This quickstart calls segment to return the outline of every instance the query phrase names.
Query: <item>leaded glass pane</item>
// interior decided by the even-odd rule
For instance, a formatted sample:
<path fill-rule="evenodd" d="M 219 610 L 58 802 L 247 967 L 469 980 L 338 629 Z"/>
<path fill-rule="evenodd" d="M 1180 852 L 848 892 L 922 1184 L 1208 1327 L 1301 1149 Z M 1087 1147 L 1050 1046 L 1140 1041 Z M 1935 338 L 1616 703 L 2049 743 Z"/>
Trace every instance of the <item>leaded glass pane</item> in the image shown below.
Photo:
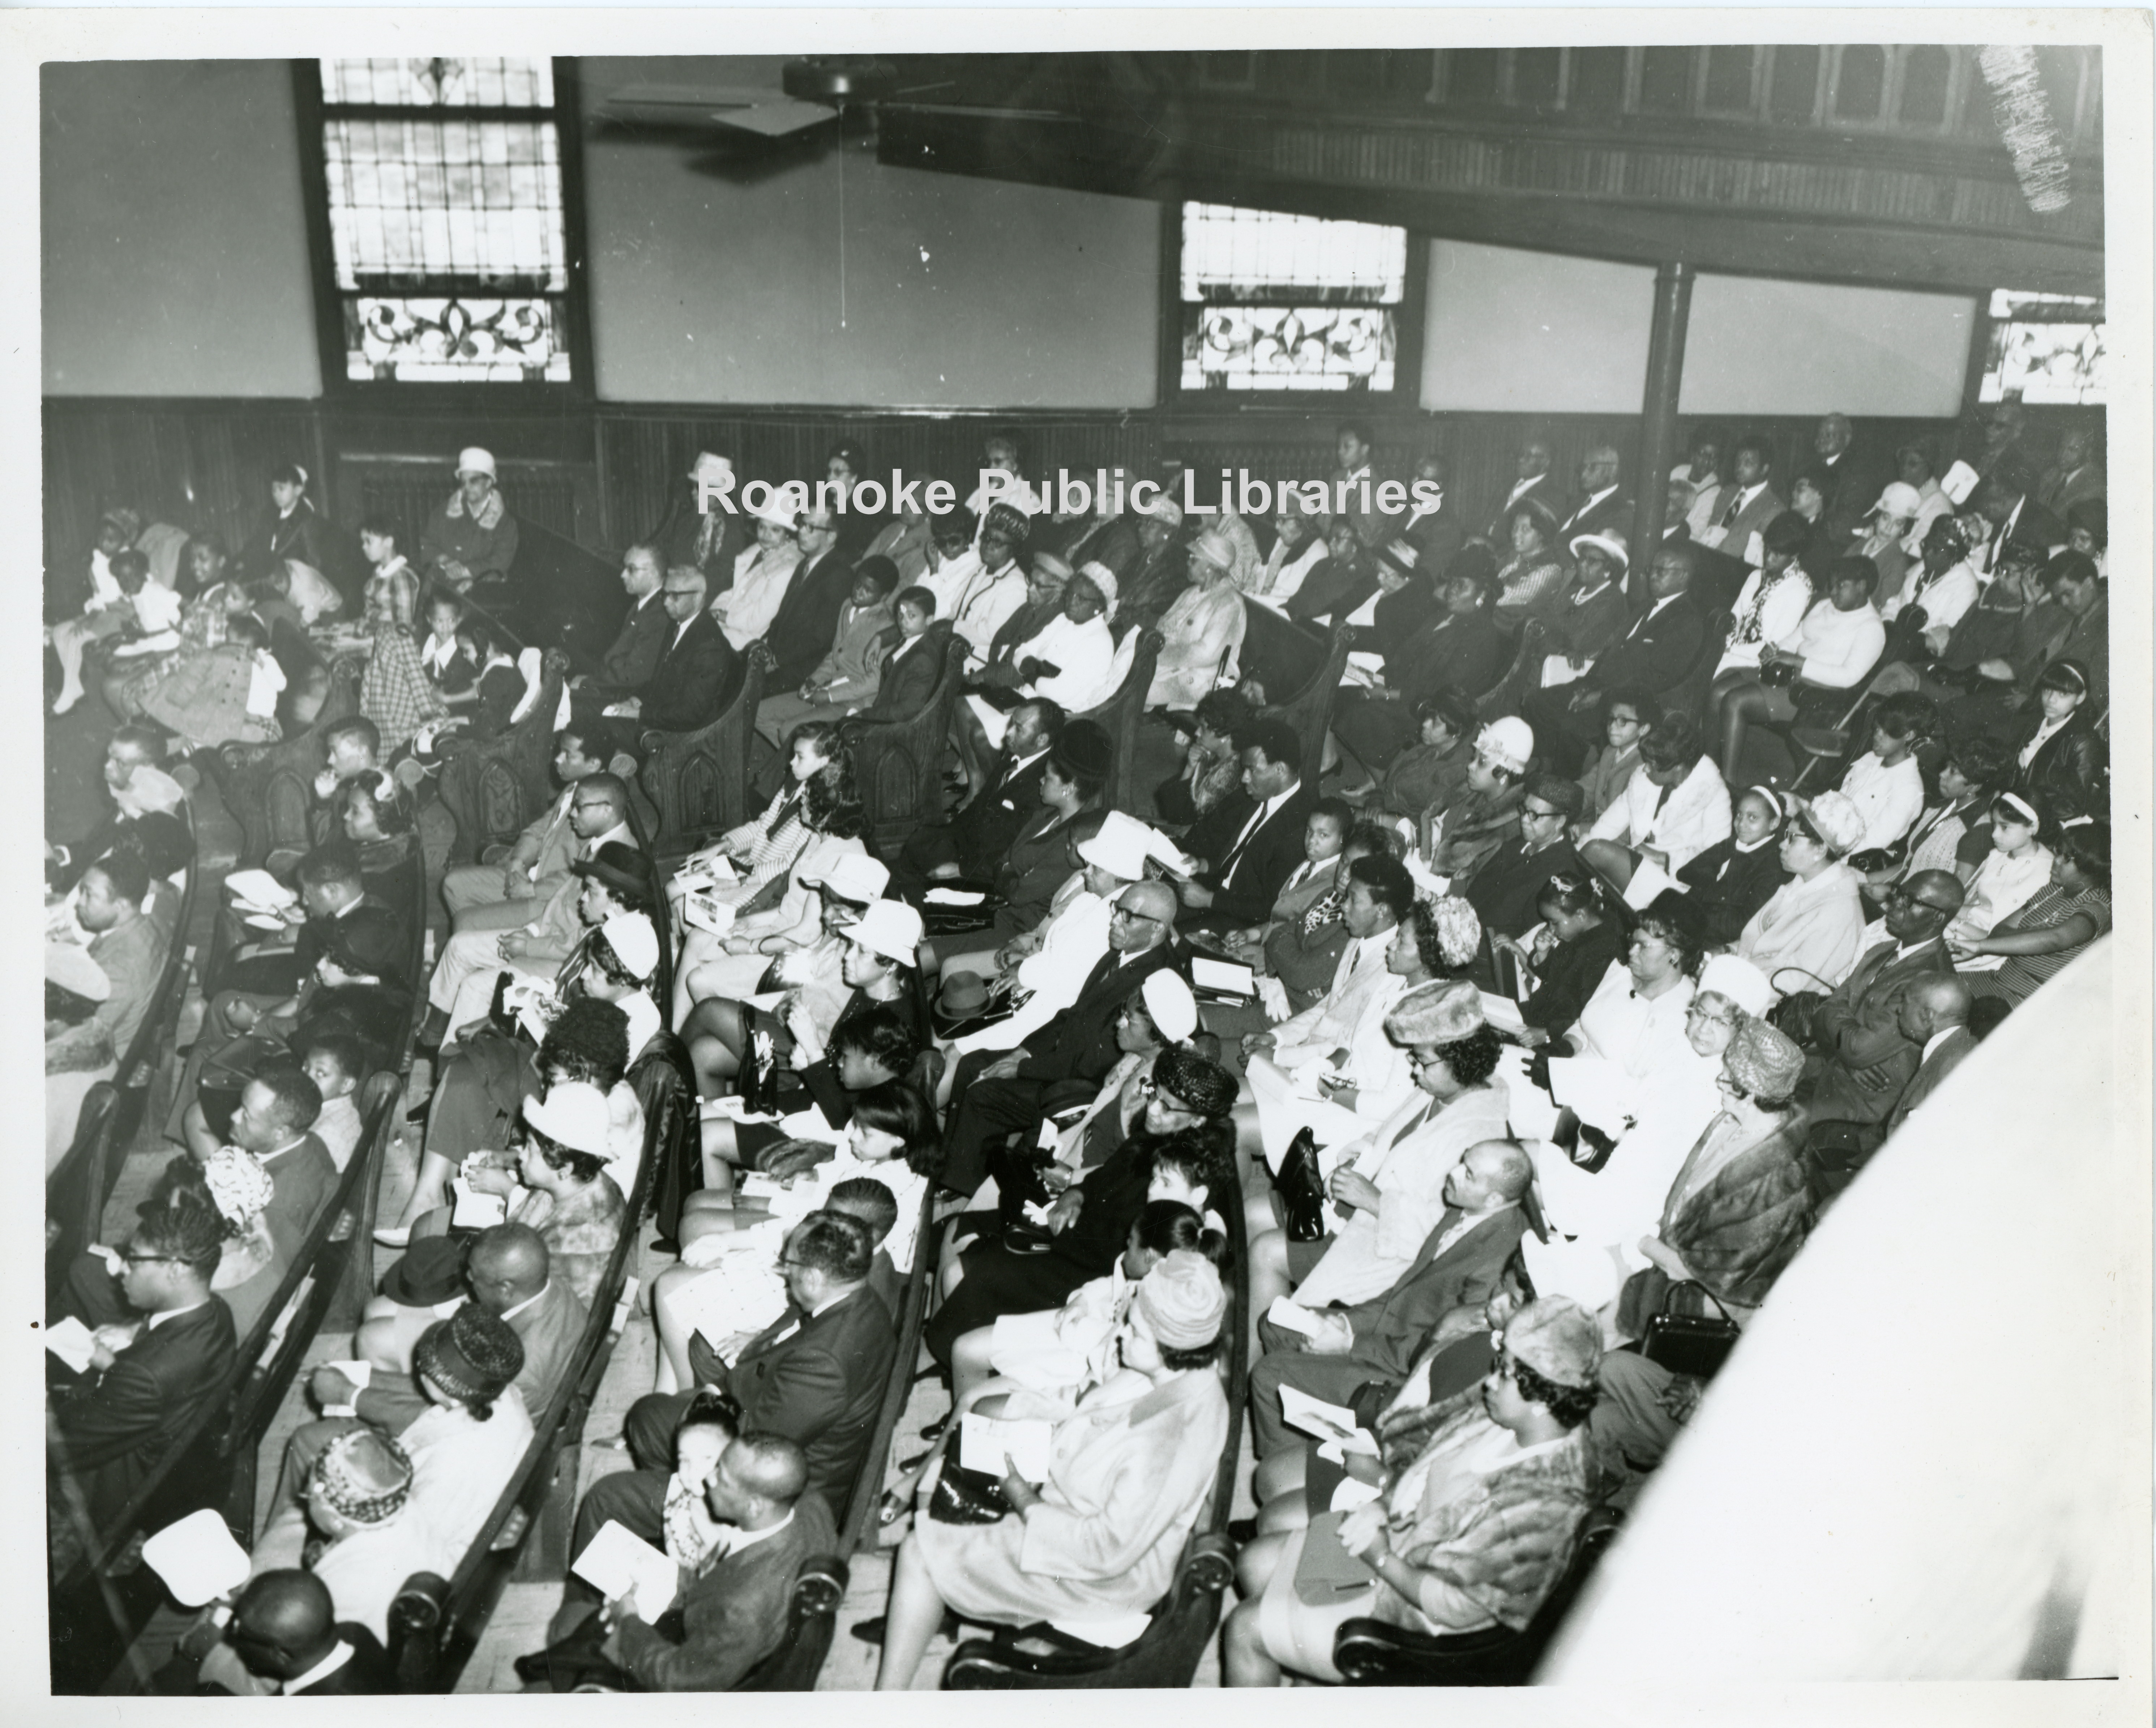
<path fill-rule="evenodd" d="M 325 59 L 321 62 L 324 100 L 331 105 L 360 104 L 427 107 L 551 107 L 554 101 L 552 60 L 547 58 L 384 59 Z"/>
<path fill-rule="evenodd" d="M 567 286 L 557 135 L 552 122 L 459 121 L 331 121 L 325 122 L 325 162 L 338 286 L 347 290 L 445 277 L 557 291 Z"/>
<path fill-rule="evenodd" d="M 1394 383 L 1396 332 L 1393 311 L 1375 306 L 1186 306 L 1181 387 L 1186 390 L 1293 390 L 1304 391 L 1390 390 Z"/>
<path fill-rule="evenodd" d="M 1993 320 L 1979 398 L 1987 404 L 2014 397 L 2027 404 L 2095 404 L 2107 401 L 2106 303 L 2102 299 L 1998 289 L 1993 295 L 1989 311 Z"/>
<path fill-rule="evenodd" d="M 1397 304 L 1404 292 L 1407 234 L 1399 228 L 1190 202 L 1183 208 L 1181 297 L 1187 302 L 1294 299 L 1332 304 Z"/>
<path fill-rule="evenodd" d="M 560 337 L 563 304 L 557 299 L 535 297 L 387 296 L 358 294 L 344 299 L 348 376 L 353 379 L 416 382 L 567 381 L 570 359 Z"/>

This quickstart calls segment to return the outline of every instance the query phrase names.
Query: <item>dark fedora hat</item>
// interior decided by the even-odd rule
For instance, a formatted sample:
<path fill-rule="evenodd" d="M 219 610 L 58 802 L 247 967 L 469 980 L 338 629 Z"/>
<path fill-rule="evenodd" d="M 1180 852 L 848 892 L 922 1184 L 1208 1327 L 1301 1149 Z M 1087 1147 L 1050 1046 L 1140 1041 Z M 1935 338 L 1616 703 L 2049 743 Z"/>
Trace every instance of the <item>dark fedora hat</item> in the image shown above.
<path fill-rule="evenodd" d="M 422 1239 L 413 1243 L 381 1280 L 380 1293 L 403 1307 L 430 1308 L 466 1294 L 465 1275 L 465 1244 L 447 1236 Z"/>
<path fill-rule="evenodd" d="M 974 972 L 963 970 L 945 975 L 932 1006 L 932 1017 L 937 1032 L 945 1036 L 955 1036 L 978 1023 L 989 1006 L 990 995 L 987 984 Z"/>
<path fill-rule="evenodd" d="M 635 909 L 648 909 L 650 898 L 649 877 L 646 858 L 634 848 L 622 841 L 608 841 L 601 846 L 590 859 L 572 862 L 572 872 L 581 877 L 598 882 L 619 899 L 628 901 Z"/>

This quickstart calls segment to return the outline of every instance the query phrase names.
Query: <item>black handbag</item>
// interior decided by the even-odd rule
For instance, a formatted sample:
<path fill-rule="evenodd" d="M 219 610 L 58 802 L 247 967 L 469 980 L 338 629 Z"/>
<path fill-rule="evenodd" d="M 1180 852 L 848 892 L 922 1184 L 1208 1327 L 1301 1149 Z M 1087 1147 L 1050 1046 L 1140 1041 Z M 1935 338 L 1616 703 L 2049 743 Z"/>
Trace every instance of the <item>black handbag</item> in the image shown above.
<path fill-rule="evenodd" d="M 1013 1510 L 998 1479 L 965 1468 L 947 1457 L 931 1498 L 928 1514 L 934 1521 L 965 1525 L 997 1524 Z"/>
<path fill-rule="evenodd" d="M 1650 1318 L 1639 1346 L 1641 1358 L 1676 1374 L 1709 1381 L 1724 1362 L 1739 1336 L 1739 1328 L 1713 1294 L 1702 1285 L 1690 1281 L 1672 1283 L 1666 1292 L 1661 1310 Z M 1678 1306 L 1696 1307 L 1689 1297 L 1680 1297 L 1680 1292 L 1697 1292 L 1714 1307 L 1715 1314 L 1677 1311 Z"/>
<path fill-rule="evenodd" d="M 1293 1138 L 1274 1180 L 1285 1211 L 1285 1227 L 1289 1241 L 1299 1242 L 1315 1242 L 1326 1234 L 1322 1211 L 1327 1196 L 1319 1171 L 1314 1134 L 1306 1127 Z"/>

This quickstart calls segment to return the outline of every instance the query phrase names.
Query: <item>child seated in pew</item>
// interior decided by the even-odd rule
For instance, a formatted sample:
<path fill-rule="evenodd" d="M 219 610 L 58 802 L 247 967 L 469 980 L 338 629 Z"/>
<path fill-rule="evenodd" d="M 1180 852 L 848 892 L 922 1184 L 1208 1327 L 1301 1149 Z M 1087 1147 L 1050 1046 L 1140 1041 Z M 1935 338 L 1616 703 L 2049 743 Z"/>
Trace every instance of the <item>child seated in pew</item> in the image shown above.
<path fill-rule="evenodd" d="M 867 1281 L 896 1318 L 902 1304 L 903 1277 L 910 1268 L 921 1199 L 916 1188 L 910 1211 L 893 1190 L 887 1164 L 881 1176 L 851 1175 L 821 1191 L 821 1206 L 812 1205 L 789 1220 L 766 1216 L 756 1228 L 707 1240 L 732 1243 L 733 1252 L 707 1252 L 703 1259 L 670 1268 L 654 1279 L 651 1305 L 660 1340 L 655 1392 L 669 1395 L 696 1380 L 688 1358 L 689 1340 L 701 1333 L 730 1365 L 742 1348 L 785 1311 L 788 1295 L 778 1265 L 785 1240 L 808 1212 L 820 1210 L 855 1216 L 869 1232 L 876 1248 Z M 907 1257 L 905 1268 L 895 1263 L 898 1252 Z M 893 1233 L 901 1223 L 906 1227 L 895 1245 Z"/>
<path fill-rule="evenodd" d="M 479 677 L 479 662 L 474 653 L 470 637 L 465 633 L 465 613 L 462 600 L 453 594 L 437 592 L 430 596 L 427 608 L 429 631 L 420 648 L 421 662 L 430 681 L 448 702 L 454 702 L 469 698 Z"/>

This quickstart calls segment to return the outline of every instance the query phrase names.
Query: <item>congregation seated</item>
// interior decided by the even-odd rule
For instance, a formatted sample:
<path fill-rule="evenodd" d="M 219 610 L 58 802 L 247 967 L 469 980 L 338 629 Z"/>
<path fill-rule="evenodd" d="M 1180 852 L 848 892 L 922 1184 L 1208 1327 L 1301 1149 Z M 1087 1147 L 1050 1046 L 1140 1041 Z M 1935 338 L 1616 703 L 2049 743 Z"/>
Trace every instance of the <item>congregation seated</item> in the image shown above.
<path fill-rule="evenodd" d="M 713 877 L 701 890 L 711 904 L 763 910 L 769 885 L 785 876 L 813 839 L 807 796 L 812 782 L 822 787 L 826 810 L 857 805 L 849 757 L 839 748 L 837 722 L 810 720 L 795 725 L 784 740 L 787 771 L 783 784 L 760 815 L 724 833 L 708 846 L 690 855 L 677 869 L 670 885 L 670 899 L 686 891 L 684 878 Z M 722 860 L 728 876 L 713 877 Z"/>
<path fill-rule="evenodd" d="M 1662 715 L 1639 742 L 1640 764 L 1622 793 L 1591 826 L 1578 855 L 1624 892 L 1629 903 L 1643 907 L 1676 878 L 1695 857 L 1730 838 L 1732 817 L 1730 793 L 1702 744 L 1691 716 L 1680 712 Z"/>
<path fill-rule="evenodd" d="M 389 1695 L 398 1691 L 396 1675 L 377 1637 L 363 1623 L 336 1618 L 331 1592 L 319 1577 L 290 1568 L 262 1573 L 250 1581 L 233 1607 L 214 1653 L 229 1659 L 224 1667 L 206 1661 L 192 1690 L 198 1695 Z"/>
<path fill-rule="evenodd" d="M 1422 739 L 1423 707 L 1448 692 L 1471 701 L 1497 683 L 1511 653 L 1492 615 L 1498 581 L 1484 548 L 1471 547 L 1457 555 L 1446 572 L 1436 609 L 1419 629 L 1386 645 L 1382 671 L 1372 674 L 1368 688 L 1343 688 L 1336 705 L 1332 734 L 1342 752 L 1363 765 L 1368 778 L 1387 777 L 1399 759 Z M 1455 723 L 1460 713 L 1445 717 Z"/>
<path fill-rule="evenodd" d="M 2049 882 L 1981 936 L 1958 939 L 1948 932 L 1949 951 L 1960 967 L 1996 957 L 2001 964 L 1969 977 L 1969 986 L 1978 996 L 2019 1005 L 2111 928 L 2112 825 L 2083 818 L 2062 828 L 2053 851 Z"/>
<path fill-rule="evenodd" d="M 608 736 L 602 723 L 579 717 L 555 734 L 551 770 L 562 793 L 521 831 L 501 861 L 449 867 L 443 874 L 442 893 L 454 931 L 512 929 L 525 923 L 570 882 L 570 867 L 585 836 L 578 831 L 575 817 L 578 782 L 606 770 Z"/>
<path fill-rule="evenodd" d="M 947 824 L 924 825 L 907 839 L 889 867 L 904 897 L 911 898 L 933 879 L 956 877 L 988 882 L 1040 802 L 1040 785 L 1066 717 L 1060 703 L 1040 697 L 1019 702 L 1009 712 L 1002 744 L 994 763 Z"/>
<path fill-rule="evenodd" d="M 1313 805 L 1305 826 L 1304 861 L 1285 881 L 1265 922 L 1222 933 L 1223 950 L 1262 976 L 1277 980 L 1290 1012 L 1301 1012 L 1330 987 L 1340 954 L 1351 939 L 1342 918 L 1348 892 L 1348 877 L 1355 858 L 1386 854 L 1384 830 L 1358 831 L 1352 807 L 1341 799 L 1327 797 Z"/>
<path fill-rule="evenodd" d="M 759 704 L 756 723 L 758 734 L 782 753 L 800 723 L 814 717 L 819 708 L 834 708 L 848 714 L 877 703 L 883 676 L 901 624 L 893 598 L 900 585 L 898 569 L 886 557 L 865 557 L 854 570 L 852 588 L 839 615 L 829 650 L 797 690 L 767 694 Z"/>
<path fill-rule="evenodd" d="M 1848 557 L 1837 561 L 1828 573 L 1825 599 L 1813 603 L 1794 631 L 1761 647 L 1758 678 L 1732 685 L 1720 697 L 1721 763 L 1725 779 L 1737 779 L 1748 729 L 1755 722 L 1789 723 L 1809 714 L 1830 711 L 1876 670 L 1887 641 L 1887 631 L 1870 598 L 1877 587 L 1877 569 L 1866 560 Z"/>

